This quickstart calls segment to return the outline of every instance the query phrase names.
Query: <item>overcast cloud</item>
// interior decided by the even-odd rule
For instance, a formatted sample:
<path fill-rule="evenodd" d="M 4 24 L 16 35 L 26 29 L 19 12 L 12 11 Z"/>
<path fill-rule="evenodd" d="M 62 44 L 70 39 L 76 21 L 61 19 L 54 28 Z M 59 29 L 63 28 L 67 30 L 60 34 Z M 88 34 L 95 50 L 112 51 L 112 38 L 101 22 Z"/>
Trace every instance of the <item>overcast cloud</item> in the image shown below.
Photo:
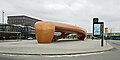
<path fill-rule="evenodd" d="M 6 16 L 11 15 L 25 15 L 40 19 L 44 20 L 53 21 L 62 22 L 75 25 L 80 26 L 81 26 L 87 30 L 88 32 L 92 32 L 92 20 L 95 16 L 96 17 L 100 18 L 100 21 L 104 21 L 105 23 L 105 27 L 108 27 L 110 31 L 112 29 L 113 32 L 120 32 L 120 11 L 119 13 L 120 9 L 120 0 L 0 0 L 0 11 L 1 11 L 4 10 Z M 1 16 L 1 12 L 0 12 L 0 16 Z"/>

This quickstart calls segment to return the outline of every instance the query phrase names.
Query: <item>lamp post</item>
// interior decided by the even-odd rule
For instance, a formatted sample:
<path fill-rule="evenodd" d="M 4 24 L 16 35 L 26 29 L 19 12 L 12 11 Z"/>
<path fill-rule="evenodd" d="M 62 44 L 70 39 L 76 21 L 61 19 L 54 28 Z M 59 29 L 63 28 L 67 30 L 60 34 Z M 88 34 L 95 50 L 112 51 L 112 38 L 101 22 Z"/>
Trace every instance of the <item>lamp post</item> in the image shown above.
<path fill-rule="evenodd" d="M 5 14 L 4 10 L 2 10 L 2 24 L 4 24 L 4 14 Z"/>
<path fill-rule="evenodd" d="M 5 40 L 5 31 L 4 33 L 5 29 L 4 20 L 4 15 L 5 13 L 3 9 L 2 11 L 2 25 L 3 23 L 2 27 L 3 35 L 3 40 Z"/>

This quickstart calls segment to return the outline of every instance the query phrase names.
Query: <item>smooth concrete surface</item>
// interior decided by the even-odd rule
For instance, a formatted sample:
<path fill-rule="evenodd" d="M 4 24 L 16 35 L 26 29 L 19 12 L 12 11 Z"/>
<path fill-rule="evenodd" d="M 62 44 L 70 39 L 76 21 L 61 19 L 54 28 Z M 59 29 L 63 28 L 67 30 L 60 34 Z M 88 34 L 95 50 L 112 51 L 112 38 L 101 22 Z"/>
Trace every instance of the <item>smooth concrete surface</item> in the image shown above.
<path fill-rule="evenodd" d="M 18 54 L 23 55 L 58 55 L 73 54 L 79 54 L 90 53 L 101 52 L 113 49 L 113 47 L 109 44 L 104 43 L 104 47 L 101 47 L 100 44 L 100 40 L 90 40 L 82 41 L 68 40 L 69 39 L 63 40 L 63 39 L 56 42 L 50 43 L 52 44 L 39 44 L 38 45 L 37 40 L 24 40 L 20 41 L 19 39 L 19 41 L 11 40 L 0 41 L 0 53 L 3 54 L 16 54 L 20 55 Z"/>

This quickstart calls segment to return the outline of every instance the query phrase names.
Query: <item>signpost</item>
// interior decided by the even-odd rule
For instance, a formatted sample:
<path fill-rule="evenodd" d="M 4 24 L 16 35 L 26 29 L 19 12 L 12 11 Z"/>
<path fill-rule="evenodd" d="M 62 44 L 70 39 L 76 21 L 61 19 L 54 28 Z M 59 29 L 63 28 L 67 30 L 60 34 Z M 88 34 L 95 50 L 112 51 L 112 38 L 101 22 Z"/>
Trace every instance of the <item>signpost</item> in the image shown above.
<path fill-rule="evenodd" d="M 96 18 L 96 21 L 93 21 L 93 40 L 95 36 L 96 38 L 100 38 L 101 39 L 101 47 L 103 47 L 104 41 L 103 41 L 104 40 L 104 22 L 98 22 L 98 20 L 97 20 L 98 18 Z M 93 20 L 95 20 L 94 18 Z M 97 22 L 96 22 L 97 21 Z"/>

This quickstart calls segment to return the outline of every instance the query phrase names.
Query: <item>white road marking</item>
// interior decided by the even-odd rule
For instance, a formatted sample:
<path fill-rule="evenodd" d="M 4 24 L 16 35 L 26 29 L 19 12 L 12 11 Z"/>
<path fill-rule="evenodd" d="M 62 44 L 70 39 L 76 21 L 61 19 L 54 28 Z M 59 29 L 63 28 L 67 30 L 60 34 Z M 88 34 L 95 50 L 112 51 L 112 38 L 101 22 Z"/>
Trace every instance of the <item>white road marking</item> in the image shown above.
<path fill-rule="evenodd" d="M 101 52 L 97 53 L 91 53 L 85 54 L 81 54 L 69 55 L 60 55 L 48 56 L 44 56 L 47 57 L 72 57 L 85 56 L 92 55 L 104 53 L 105 52 Z"/>
<path fill-rule="evenodd" d="M 104 53 L 105 52 L 99 52 L 97 53 L 93 53 L 81 54 L 69 55 L 50 55 L 52 56 L 48 55 L 43 55 L 40 57 L 52 57 L 50 58 L 59 57 L 72 57 L 85 56 L 92 55 Z M 15 56 L 22 56 L 26 57 L 37 56 L 35 55 L 19 55 L 7 54 L 0 54 L 2 55 Z M 38 54 L 38 56 L 39 56 L 39 55 Z"/>

